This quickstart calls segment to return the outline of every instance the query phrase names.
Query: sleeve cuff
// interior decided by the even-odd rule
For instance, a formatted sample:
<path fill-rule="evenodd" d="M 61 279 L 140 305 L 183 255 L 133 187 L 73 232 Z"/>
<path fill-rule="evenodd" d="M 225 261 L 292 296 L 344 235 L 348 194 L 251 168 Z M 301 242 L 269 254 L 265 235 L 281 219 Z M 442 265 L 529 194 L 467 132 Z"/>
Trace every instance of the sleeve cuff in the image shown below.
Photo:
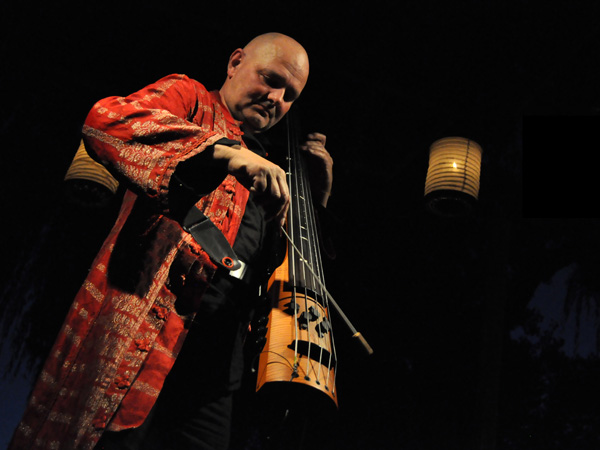
<path fill-rule="evenodd" d="M 172 216 L 178 220 L 182 219 L 192 206 L 203 196 L 211 192 L 219 186 L 228 174 L 223 168 L 214 163 L 212 156 L 214 145 L 218 144 L 232 146 L 240 144 L 240 141 L 225 138 L 221 138 L 209 146 L 203 151 L 185 161 L 180 162 L 177 166 L 171 178 L 169 186 L 169 208 Z"/>

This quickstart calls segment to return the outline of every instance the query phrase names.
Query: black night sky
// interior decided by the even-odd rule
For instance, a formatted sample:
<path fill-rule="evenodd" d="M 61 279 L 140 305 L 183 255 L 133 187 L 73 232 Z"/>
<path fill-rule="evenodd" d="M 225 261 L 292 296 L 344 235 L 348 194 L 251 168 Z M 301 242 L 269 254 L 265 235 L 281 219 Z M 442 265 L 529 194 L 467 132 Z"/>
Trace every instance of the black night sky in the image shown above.
<path fill-rule="evenodd" d="M 66 206 L 63 177 L 77 149 L 81 125 L 93 103 L 106 96 L 128 94 L 170 73 L 184 73 L 216 90 L 222 83 L 229 54 L 261 32 L 278 31 L 291 35 L 305 46 L 311 59 L 311 77 L 297 106 L 306 132 L 319 130 L 328 136 L 328 149 L 334 159 L 334 192 L 329 206 L 338 220 L 335 236 L 337 259 L 327 263 L 328 290 L 376 351 L 371 357 L 362 356 L 340 323 L 336 331 L 340 408 L 329 433 L 312 448 L 383 449 L 599 449 L 600 416 L 596 407 L 600 398 L 598 347 L 600 243 L 594 194 L 566 186 L 598 190 L 589 176 L 597 144 L 571 134 L 596 122 L 600 111 L 597 68 L 600 27 L 590 1 L 426 1 L 403 1 L 387 7 L 387 2 L 253 2 L 206 7 L 199 2 L 146 3 L 56 2 L 39 5 L 3 5 L 0 10 L 1 132 L 4 198 L 0 312 L 5 332 L 24 336 L 20 317 L 32 302 L 39 313 L 30 333 L 45 336 L 57 328 L 114 214 L 114 206 L 89 212 Z M 444 136 L 467 136 L 483 146 L 481 191 L 477 209 L 470 217 L 445 218 L 432 215 L 424 208 L 423 193 L 430 143 Z M 10 376 L 2 381 L 0 445 L 4 444 L 20 416 L 25 395 Z M 5 345 L 1 363 L 6 366 L 11 353 Z"/>

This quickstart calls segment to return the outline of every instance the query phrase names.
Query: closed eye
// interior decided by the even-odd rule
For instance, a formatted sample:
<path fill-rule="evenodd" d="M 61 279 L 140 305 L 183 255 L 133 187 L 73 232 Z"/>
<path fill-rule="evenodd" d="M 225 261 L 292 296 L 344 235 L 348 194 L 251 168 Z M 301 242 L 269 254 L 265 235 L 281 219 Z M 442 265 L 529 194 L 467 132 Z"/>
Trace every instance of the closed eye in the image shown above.
<path fill-rule="evenodd" d="M 292 102 L 296 100 L 299 94 L 297 92 L 292 86 L 287 86 L 287 80 L 283 77 L 275 73 L 269 73 L 261 72 L 260 75 L 264 83 L 270 87 L 274 89 L 280 89 L 285 88 L 284 100 L 287 102 Z"/>

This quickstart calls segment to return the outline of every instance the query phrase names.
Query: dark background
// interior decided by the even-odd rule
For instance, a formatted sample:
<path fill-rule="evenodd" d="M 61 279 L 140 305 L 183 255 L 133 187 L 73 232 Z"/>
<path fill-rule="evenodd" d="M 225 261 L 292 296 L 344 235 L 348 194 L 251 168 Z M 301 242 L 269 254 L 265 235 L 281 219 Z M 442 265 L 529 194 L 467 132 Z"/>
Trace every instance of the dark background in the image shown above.
<path fill-rule="evenodd" d="M 329 206 L 339 220 L 335 236 L 338 256 L 327 270 L 329 291 L 376 351 L 364 358 L 340 323 L 335 331 L 339 357 L 338 386 L 341 408 L 326 443 L 332 448 L 479 449 L 598 449 L 598 369 L 598 243 L 593 166 L 596 141 L 582 138 L 580 131 L 592 130 L 600 110 L 597 82 L 599 23 L 590 2 L 477 1 L 359 2 L 321 2 L 229 3 L 210 7 L 198 2 L 95 4 L 65 2 L 3 6 L 1 16 L 1 134 L 3 178 L 2 309 L 4 350 L 3 365 L 26 342 L 19 371 L 26 376 L 36 370 L 27 364 L 29 353 L 42 352 L 61 321 L 114 214 L 114 207 L 86 211 L 65 206 L 63 177 L 78 146 L 82 122 L 95 100 L 111 95 L 126 95 L 170 73 L 184 73 L 214 89 L 221 87 L 229 54 L 258 34 L 276 30 L 293 36 L 305 46 L 311 58 L 311 77 L 298 105 L 305 130 L 325 132 L 334 162 L 334 193 Z M 475 139 L 484 149 L 480 198 L 473 216 L 451 219 L 434 216 L 424 209 L 423 195 L 429 145 L 438 138 L 457 135 Z M 10 374 L 4 381 L 3 415 L 10 430 L 20 415 L 28 381 L 13 389 Z"/>

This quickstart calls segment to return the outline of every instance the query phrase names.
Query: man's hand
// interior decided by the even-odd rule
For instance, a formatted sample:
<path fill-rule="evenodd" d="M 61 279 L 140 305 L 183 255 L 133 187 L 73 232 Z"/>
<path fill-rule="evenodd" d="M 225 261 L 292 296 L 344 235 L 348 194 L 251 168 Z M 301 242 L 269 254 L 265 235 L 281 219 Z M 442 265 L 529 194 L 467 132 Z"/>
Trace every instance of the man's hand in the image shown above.
<path fill-rule="evenodd" d="M 333 166 L 333 159 L 325 148 L 326 136 L 320 133 L 313 133 L 308 134 L 306 142 L 299 147 L 307 153 L 307 158 L 312 195 L 315 201 L 325 207 L 331 194 L 333 176 L 332 172 Z"/>
<path fill-rule="evenodd" d="M 232 147 L 216 144 L 214 148 L 214 159 L 225 163 L 228 172 L 233 175 L 248 189 L 254 193 L 254 198 L 258 205 L 264 208 L 267 220 L 277 220 L 281 226 L 285 221 L 290 202 L 290 196 L 285 173 L 280 167 L 249 150 L 238 145 Z"/>

